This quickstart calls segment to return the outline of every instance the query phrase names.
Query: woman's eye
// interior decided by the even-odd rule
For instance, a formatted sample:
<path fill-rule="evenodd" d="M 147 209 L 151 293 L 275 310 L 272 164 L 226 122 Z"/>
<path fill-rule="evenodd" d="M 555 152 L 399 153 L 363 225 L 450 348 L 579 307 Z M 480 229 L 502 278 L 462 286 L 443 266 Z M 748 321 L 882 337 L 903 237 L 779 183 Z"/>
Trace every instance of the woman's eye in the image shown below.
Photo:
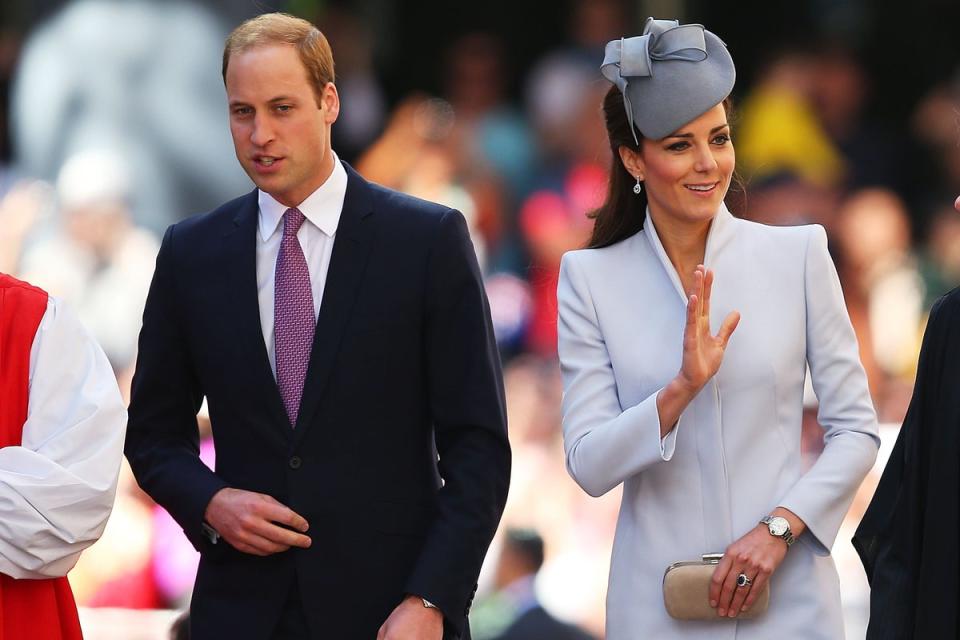
<path fill-rule="evenodd" d="M 681 141 L 682 142 L 677 142 L 672 144 L 667 147 L 668 150 L 673 151 L 682 151 L 689 147 L 689 143 Z"/>
<path fill-rule="evenodd" d="M 730 140 L 730 136 L 727 134 L 718 134 L 713 140 L 714 144 L 721 145 L 728 143 Z"/>

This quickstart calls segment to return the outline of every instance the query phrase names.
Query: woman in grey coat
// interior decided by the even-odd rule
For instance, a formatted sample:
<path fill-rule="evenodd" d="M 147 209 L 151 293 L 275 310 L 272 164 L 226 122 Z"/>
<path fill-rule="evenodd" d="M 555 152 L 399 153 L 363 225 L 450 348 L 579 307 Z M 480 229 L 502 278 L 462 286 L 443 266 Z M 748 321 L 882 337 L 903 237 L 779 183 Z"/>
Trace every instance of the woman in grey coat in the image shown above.
<path fill-rule="evenodd" d="M 597 211 L 590 247 L 564 255 L 559 284 L 559 353 L 564 382 L 563 423 L 567 468 L 589 494 L 598 496 L 623 483 L 623 496 L 614 544 L 607 605 L 607 639 L 682 638 L 767 640 L 774 637 L 834 640 L 843 637 L 839 584 L 830 549 L 858 485 L 875 460 L 879 442 L 875 415 L 853 332 L 822 226 L 774 228 L 734 218 L 723 203 L 736 164 L 726 109 L 735 74 L 732 59 L 720 39 L 700 26 L 649 19 L 641 36 L 609 42 L 602 71 L 614 84 L 603 105 L 614 160 L 607 202 Z M 666 613 L 661 589 L 664 570 L 669 564 L 723 551 L 708 594 L 716 619 L 679 622 Z M 803 387 L 808 366 L 819 403 L 819 421 L 825 432 L 823 453 L 809 471 L 802 468 L 800 446 Z M 771 588 L 769 610 L 753 620 L 740 617 L 768 581 Z"/>

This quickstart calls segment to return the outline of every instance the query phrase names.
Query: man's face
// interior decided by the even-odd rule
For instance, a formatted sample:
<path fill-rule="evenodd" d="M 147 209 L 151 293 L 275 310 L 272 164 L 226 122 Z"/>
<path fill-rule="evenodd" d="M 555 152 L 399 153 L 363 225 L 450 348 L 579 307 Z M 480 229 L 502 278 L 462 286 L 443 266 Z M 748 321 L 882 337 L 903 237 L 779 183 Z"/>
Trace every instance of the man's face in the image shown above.
<path fill-rule="evenodd" d="M 230 127 L 237 157 L 245 171 L 257 186 L 288 207 L 296 207 L 326 180 L 333 168 L 333 158 L 330 145 L 331 126 L 339 114 L 339 98 L 333 83 L 326 84 L 318 101 L 296 49 L 292 45 L 278 44 L 254 47 L 230 56 L 226 78 L 226 88 L 230 114 Z"/>

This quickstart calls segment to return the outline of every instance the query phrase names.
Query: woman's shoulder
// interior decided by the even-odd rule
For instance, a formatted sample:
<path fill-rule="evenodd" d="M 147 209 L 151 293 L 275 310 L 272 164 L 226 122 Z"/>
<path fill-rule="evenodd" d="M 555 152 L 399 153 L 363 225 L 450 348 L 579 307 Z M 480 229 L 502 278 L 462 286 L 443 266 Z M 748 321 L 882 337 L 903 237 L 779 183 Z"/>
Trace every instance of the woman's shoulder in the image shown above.
<path fill-rule="evenodd" d="M 635 251 L 644 231 L 641 230 L 613 244 L 601 247 L 588 247 L 567 251 L 562 258 L 562 265 L 568 265 L 575 264 L 579 267 L 589 269 L 619 261 Z"/>
<path fill-rule="evenodd" d="M 814 223 L 791 225 L 774 225 L 750 220 L 743 218 L 736 218 L 742 233 L 757 236 L 776 241 L 807 243 L 811 237 L 820 234 L 825 235 L 825 231 L 822 225 Z"/>
<path fill-rule="evenodd" d="M 827 244 L 827 238 L 825 230 L 820 224 L 788 225 L 772 225 L 744 219 L 738 218 L 737 223 L 738 229 L 736 234 L 740 241 L 774 256 L 795 255 L 804 255 L 821 244 L 825 251 Z"/>

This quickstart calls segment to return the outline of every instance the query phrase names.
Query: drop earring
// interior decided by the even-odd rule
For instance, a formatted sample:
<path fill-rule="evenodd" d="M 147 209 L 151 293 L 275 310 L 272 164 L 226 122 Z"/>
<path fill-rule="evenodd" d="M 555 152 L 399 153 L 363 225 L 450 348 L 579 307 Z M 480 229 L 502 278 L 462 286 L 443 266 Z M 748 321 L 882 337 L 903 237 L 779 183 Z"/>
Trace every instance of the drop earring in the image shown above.
<path fill-rule="evenodd" d="M 633 188 L 633 192 L 638 195 L 642 192 L 643 188 L 641 184 L 641 181 L 639 176 L 638 175 L 636 179 L 637 181 Z"/>

